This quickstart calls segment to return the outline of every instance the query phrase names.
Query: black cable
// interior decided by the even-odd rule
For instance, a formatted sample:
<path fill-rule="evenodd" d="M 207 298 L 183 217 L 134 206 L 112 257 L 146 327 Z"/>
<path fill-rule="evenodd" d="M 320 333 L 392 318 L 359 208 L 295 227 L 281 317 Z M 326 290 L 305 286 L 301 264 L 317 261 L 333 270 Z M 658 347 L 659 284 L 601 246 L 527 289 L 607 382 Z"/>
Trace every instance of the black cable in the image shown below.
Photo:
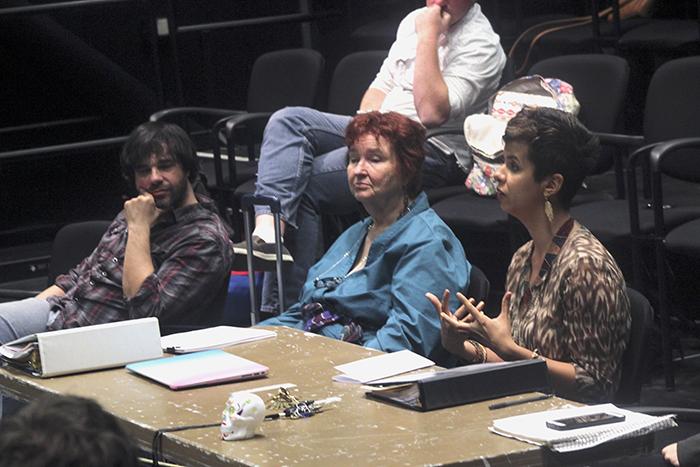
<path fill-rule="evenodd" d="M 163 433 L 182 431 L 193 429 L 219 427 L 221 423 L 214 423 L 210 424 L 192 425 L 160 429 L 155 432 L 152 443 L 152 461 L 154 467 L 158 467 L 162 456 L 162 437 Z"/>

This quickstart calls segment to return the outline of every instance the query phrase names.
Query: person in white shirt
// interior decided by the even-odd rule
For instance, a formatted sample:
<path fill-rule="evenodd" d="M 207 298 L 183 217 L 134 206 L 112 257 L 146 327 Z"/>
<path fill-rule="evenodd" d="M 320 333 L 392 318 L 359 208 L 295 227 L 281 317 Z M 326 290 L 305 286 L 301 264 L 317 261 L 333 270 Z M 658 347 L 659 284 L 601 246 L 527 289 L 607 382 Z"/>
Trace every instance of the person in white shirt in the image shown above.
<path fill-rule="evenodd" d="M 488 97 L 497 90 L 506 59 L 497 35 L 475 0 L 426 0 L 426 7 L 413 11 L 402 20 L 387 58 L 363 97 L 358 112 L 378 111 L 395 111 L 418 121 L 427 129 L 449 123 L 460 123 L 467 115 L 485 110 Z M 285 268 L 285 296 L 287 304 L 295 302 L 308 270 L 322 252 L 320 214 L 346 215 L 358 211 L 358 205 L 350 192 L 345 175 L 347 149 L 344 143 L 345 129 L 352 117 L 325 113 L 302 107 L 288 107 L 275 113 L 267 124 L 262 144 L 256 187 L 256 195 L 276 196 L 281 202 L 282 228 L 285 244 L 283 260 L 294 263 Z M 422 171 L 424 188 L 430 188 L 462 182 L 466 175 L 457 165 L 454 157 L 427 143 L 427 154 Z M 254 262 L 275 260 L 273 218 L 266 206 L 256 207 L 256 219 L 253 240 Z M 262 311 L 277 311 L 269 274 L 263 289 Z M 245 241 L 234 245 L 234 252 L 242 259 L 246 253 Z"/>

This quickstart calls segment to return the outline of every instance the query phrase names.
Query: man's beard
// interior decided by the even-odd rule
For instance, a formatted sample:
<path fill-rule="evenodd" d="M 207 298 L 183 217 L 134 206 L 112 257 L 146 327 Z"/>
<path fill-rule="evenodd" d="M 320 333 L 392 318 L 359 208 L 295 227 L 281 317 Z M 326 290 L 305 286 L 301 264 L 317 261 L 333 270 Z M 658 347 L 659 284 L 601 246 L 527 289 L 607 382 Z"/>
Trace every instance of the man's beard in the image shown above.
<path fill-rule="evenodd" d="M 170 186 L 169 196 L 160 200 L 154 197 L 155 204 L 157 208 L 163 211 L 175 210 L 181 207 L 184 203 L 187 192 L 187 179 L 183 178 L 180 184 Z"/>

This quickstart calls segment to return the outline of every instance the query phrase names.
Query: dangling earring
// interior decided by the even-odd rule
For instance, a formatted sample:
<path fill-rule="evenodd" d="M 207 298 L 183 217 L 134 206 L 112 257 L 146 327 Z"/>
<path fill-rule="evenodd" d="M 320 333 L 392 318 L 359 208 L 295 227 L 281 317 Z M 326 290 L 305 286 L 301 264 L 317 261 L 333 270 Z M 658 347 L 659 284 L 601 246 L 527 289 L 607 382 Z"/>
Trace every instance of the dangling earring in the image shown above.
<path fill-rule="evenodd" d="M 545 198 L 544 209 L 545 214 L 550 224 L 552 224 L 552 223 L 554 219 L 554 214 L 552 205 L 549 199 L 550 198 Z"/>

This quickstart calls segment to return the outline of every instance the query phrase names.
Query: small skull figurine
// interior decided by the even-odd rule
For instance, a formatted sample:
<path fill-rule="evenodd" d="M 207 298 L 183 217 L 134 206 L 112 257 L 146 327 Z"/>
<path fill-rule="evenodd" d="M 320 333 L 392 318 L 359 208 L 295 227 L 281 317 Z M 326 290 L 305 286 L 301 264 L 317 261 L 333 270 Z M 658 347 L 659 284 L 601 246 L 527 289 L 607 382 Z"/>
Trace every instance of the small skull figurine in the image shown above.
<path fill-rule="evenodd" d="M 258 396 L 251 393 L 231 393 L 224 410 L 222 414 L 222 421 L 220 429 L 223 441 L 238 440 L 252 438 L 264 419 L 265 407 L 263 400 Z"/>

